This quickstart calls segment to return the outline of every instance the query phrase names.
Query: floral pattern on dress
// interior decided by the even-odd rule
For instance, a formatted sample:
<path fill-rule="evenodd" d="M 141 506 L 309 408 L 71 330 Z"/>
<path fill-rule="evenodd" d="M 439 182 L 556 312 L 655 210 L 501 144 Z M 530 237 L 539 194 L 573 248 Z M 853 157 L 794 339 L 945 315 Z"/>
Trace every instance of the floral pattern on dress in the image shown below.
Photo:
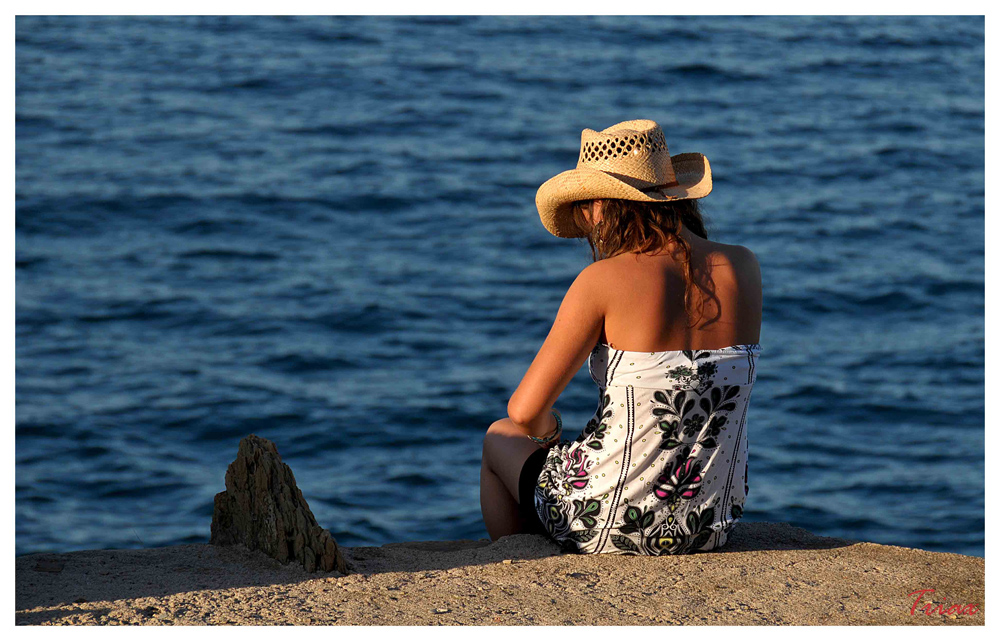
<path fill-rule="evenodd" d="M 644 555 L 685 554 L 719 547 L 725 543 L 734 524 L 741 519 L 749 489 L 746 438 L 746 410 L 755 375 L 755 358 L 760 345 L 745 345 L 713 350 L 638 353 L 600 346 L 591 353 L 591 376 L 601 389 L 597 410 L 575 440 L 562 442 L 549 451 L 536 487 L 535 504 L 547 533 L 568 551 Z"/>
<path fill-rule="evenodd" d="M 658 524 L 654 525 L 656 514 L 651 511 L 642 511 L 635 507 L 629 507 L 624 514 L 625 524 L 617 528 L 618 534 L 611 535 L 610 540 L 617 550 L 624 554 L 662 555 L 667 554 L 683 554 L 693 552 L 704 546 L 714 532 L 712 524 L 715 514 L 714 508 L 709 507 L 692 511 L 688 513 L 683 525 L 672 513 Z"/>
<path fill-rule="evenodd" d="M 667 501 L 690 500 L 696 497 L 700 490 L 703 479 L 701 472 L 702 462 L 698 461 L 693 458 L 679 458 L 672 463 L 668 463 L 667 469 L 657 477 L 653 487 L 653 493 L 658 499 Z"/>
<path fill-rule="evenodd" d="M 699 394 L 684 389 L 672 391 L 660 390 L 653 393 L 653 399 L 657 406 L 652 409 L 652 414 L 660 419 L 659 426 L 663 431 L 663 438 L 660 445 L 661 449 L 672 450 L 686 444 L 691 445 L 697 444 L 703 449 L 712 449 L 718 445 L 718 437 L 728 421 L 728 413 L 733 411 L 736 407 L 735 399 L 740 395 L 740 385 L 725 385 L 720 387 L 705 388 L 705 392 Z M 686 443 L 684 439 L 698 435 L 694 442 Z"/>
<path fill-rule="evenodd" d="M 608 425 L 604 422 L 614 414 L 609 408 L 611 400 L 610 395 L 605 393 L 602 389 L 599 404 L 594 416 L 588 422 L 585 428 L 577 438 L 575 442 L 585 443 L 586 446 L 594 450 L 599 450 L 603 449 L 603 441 L 608 429 Z"/>
<path fill-rule="evenodd" d="M 547 456 L 535 490 L 536 509 L 540 508 L 541 520 L 550 536 L 576 552 L 576 543 L 586 543 L 597 534 L 593 529 L 597 524 L 601 509 L 599 500 L 587 497 L 574 498 L 589 485 L 588 471 L 592 464 L 586 452 L 568 447 L 568 443 L 562 442 Z M 585 530 L 573 529 L 575 522 L 583 525 Z"/>

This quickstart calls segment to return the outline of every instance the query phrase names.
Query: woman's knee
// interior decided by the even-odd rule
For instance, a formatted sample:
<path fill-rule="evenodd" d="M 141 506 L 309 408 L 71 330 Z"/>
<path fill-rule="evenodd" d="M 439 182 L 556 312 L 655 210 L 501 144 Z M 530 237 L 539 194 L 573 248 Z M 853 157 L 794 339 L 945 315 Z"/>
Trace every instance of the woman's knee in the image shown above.
<path fill-rule="evenodd" d="M 505 418 L 496 421 L 490 425 L 483 439 L 483 451 L 482 453 L 484 462 L 489 461 L 491 454 L 496 452 L 501 441 L 510 435 L 511 422 L 509 418 Z"/>
<path fill-rule="evenodd" d="M 513 422 L 508 418 L 503 418 L 493 422 L 487 430 L 487 434 L 500 435 L 510 435 L 513 428 Z"/>

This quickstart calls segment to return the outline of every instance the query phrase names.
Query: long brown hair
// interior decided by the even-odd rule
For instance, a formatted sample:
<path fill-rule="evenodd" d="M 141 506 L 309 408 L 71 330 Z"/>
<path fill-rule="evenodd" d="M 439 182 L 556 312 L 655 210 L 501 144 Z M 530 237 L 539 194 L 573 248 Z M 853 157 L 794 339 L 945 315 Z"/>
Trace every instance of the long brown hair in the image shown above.
<path fill-rule="evenodd" d="M 700 274 L 702 267 L 692 263 L 690 245 L 680 234 L 684 226 L 692 233 L 707 240 L 708 234 L 697 200 L 689 199 L 667 202 L 644 202 L 615 199 L 601 199 L 603 204 L 601 211 L 603 219 L 595 226 L 591 225 L 583 208 L 593 201 L 579 201 L 572 204 L 574 221 L 580 229 L 584 230 L 595 262 L 625 253 L 637 252 L 641 253 L 656 252 L 673 244 L 675 248 L 682 256 L 681 261 L 686 267 L 686 281 L 684 304 L 687 310 L 691 285 L 696 284 L 704 290 L 710 298 L 714 298 L 714 288 L 701 282 Z"/>

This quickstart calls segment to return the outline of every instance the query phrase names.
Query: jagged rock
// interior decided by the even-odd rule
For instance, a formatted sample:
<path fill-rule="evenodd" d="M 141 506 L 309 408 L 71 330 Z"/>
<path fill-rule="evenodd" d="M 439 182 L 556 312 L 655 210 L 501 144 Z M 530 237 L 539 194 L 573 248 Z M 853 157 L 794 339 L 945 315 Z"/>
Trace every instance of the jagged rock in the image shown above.
<path fill-rule="evenodd" d="M 215 495 L 210 544 L 223 546 L 241 544 L 252 550 L 259 550 L 284 563 L 291 561 L 302 564 L 307 572 L 316 570 L 348 572 L 347 564 L 334 538 L 318 524 L 296 483 L 291 469 L 282 461 L 274 443 L 252 434 L 240 440 L 237 457 L 228 467 L 225 478 L 226 490 Z"/>

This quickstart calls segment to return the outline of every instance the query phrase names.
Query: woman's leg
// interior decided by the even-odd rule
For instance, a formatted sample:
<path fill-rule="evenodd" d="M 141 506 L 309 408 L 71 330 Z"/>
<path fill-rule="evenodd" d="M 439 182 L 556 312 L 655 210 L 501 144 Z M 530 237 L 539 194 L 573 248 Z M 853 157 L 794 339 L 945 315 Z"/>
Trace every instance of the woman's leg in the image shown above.
<path fill-rule="evenodd" d="M 524 528 L 519 512 L 518 495 L 520 472 L 527 458 L 541 447 L 532 441 L 506 417 L 493 423 L 488 430 L 483 442 L 480 495 L 483 518 L 490 537 L 494 540 L 506 535 L 522 532 Z"/>

